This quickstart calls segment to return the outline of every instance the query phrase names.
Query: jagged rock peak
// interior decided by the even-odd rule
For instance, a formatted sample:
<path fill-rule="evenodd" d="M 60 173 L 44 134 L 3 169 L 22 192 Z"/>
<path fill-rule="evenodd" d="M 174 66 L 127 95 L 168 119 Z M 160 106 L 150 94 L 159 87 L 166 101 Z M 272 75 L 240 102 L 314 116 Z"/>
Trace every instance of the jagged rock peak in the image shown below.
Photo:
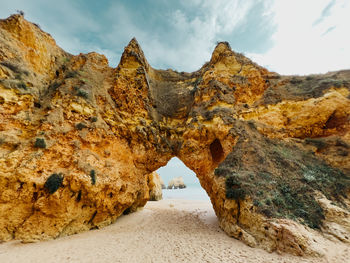
<path fill-rule="evenodd" d="M 229 43 L 225 41 L 223 42 L 219 42 L 216 46 L 212 54 L 212 55 L 211 59 L 209 63 L 212 64 L 214 64 L 228 57 L 234 57 L 236 61 L 240 63 L 240 64 L 249 63 L 253 63 L 250 59 L 244 56 L 243 54 L 233 51 Z"/>
<path fill-rule="evenodd" d="M 214 63 L 218 61 L 219 58 L 224 56 L 225 54 L 228 55 L 233 54 L 233 52 L 231 48 L 229 43 L 227 42 L 219 42 L 216 46 L 212 54 L 212 56 L 210 62 Z"/>
<path fill-rule="evenodd" d="M 24 18 L 24 16 L 20 14 L 14 14 L 5 19 L 0 19 L 0 24 L 2 28 L 8 31 L 14 35 L 18 37 L 16 38 L 25 37 L 28 33 L 31 34 L 42 34 L 48 36 L 52 39 L 53 42 L 55 42 L 54 40 L 49 33 L 43 31 L 38 24 L 30 22 Z"/>
<path fill-rule="evenodd" d="M 138 63 L 142 66 L 147 70 L 148 70 L 150 66 L 145 57 L 144 53 L 135 37 L 131 39 L 131 40 L 125 48 L 123 53 L 122 56 L 119 66 L 126 67 L 134 66 L 135 65 L 130 65 L 130 57 L 134 57 Z"/>
<path fill-rule="evenodd" d="M 218 42 L 213 52 L 214 54 L 214 52 L 218 52 L 222 53 L 226 51 L 231 51 L 232 53 L 232 49 L 230 45 L 227 41 L 221 41 L 223 42 Z"/>
<path fill-rule="evenodd" d="M 51 35 L 41 30 L 39 25 L 29 22 L 21 14 L 16 14 L 4 19 L 0 20 L 0 29 L 2 32 L 3 41 L 8 41 L 7 45 L 0 46 L 1 49 L 0 54 L 0 60 L 7 60 L 13 63 L 19 63 L 21 67 L 28 66 L 32 68 L 36 73 L 45 74 L 50 71 L 54 67 L 56 67 L 56 59 L 61 56 L 65 56 L 69 53 L 64 52 L 60 47 L 59 48 Z"/>
<path fill-rule="evenodd" d="M 23 15 L 18 14 L 14 14 L 5 19 L 0 19 L 1 22 L 13 23 L 14 22 L 22 22 L 26 21 L 24 22 L 28 21 L 24 19 Z"/>

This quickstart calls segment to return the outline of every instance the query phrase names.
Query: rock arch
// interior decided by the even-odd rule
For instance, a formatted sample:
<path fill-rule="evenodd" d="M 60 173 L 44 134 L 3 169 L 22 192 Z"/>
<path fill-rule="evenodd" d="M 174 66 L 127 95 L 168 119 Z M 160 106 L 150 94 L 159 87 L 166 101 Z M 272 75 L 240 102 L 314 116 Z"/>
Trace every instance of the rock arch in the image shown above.
<path fill-rule="evenodd" d="M 148 175 L 165 164 L 174 156 L 180 158 L 197 176 L 210 198 L 221 226 L 228 234 L 242 240 L 249 245 L 299 254 L 314 252 L 307 230 L 301 223 L 317 229 L 324 226 L 323 230 L 340 239 L 349 234 L 349 214 L 341 205 L 348 203 L 350 162 L 349 157 L 350 72 L 345 71 L 314 77 L 284 77 L 260 67 L 242 55 L 231 50 L 229 43 L 223 42 L 217 45 L 209 62 L 196 72 L 189 73 L 154 69 L 150 66 L 136 40 L 132 40 L 125 49 L 117 68 L 110 68 L 105 56 L 94 53 L 72 56 L 59 48 L 50 36 L 20 16 L 15 15 L 0 21 L 0 41 L 7 44 L 1 46 L 0 61 L 0 117 L 2 121 L 0 125 L 0 240 L 20 239 L 26 241 L 54 238 L 110 224 L 122 214 L 132 212 L 145 205 L 149 197 Z M 340 212 L 345 215 L 343 221 L 331 216 Z M 337 232 L 334 224 L 345 230 L 341 233 Z M 35 143 L 38 139 L 43 142 L 40 147 Z M 328 205 L 332 200 L 336 205 Z"/>

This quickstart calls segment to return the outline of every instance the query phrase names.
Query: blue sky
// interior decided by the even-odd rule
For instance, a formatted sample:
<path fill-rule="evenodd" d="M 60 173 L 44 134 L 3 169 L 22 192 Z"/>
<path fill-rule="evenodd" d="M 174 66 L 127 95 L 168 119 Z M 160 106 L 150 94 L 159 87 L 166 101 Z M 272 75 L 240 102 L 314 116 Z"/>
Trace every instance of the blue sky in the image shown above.
<path fill-rule="evenodd" d="M 170 160 L 166 166 L 159 169 L 157 171 L 161 176 L 166 186 L 168 185 L 168 183 L 172 178 L 182 176 L 186 185 L 190 187 L 193 186 L 199 185 L 199 181 L 195 175 L 195 173 L 184 165 L 182 161 L 176 157 L 175 157 Z"/>
<path fill-rule="evenodd" d="M 283 74 L 295 74 L 324 73 L 328 71 L 350 68 L 350 0 L 344 0 L 200 0 L 180 0 L 176 1 L 156 0 L 125 1 L 97 0 L 62 0 L 58 1 L 42 0 L 1 0 L 0 17 L 5 18 L 19 10 L 23 10 L 27 19 L 40 25 L 42 29 L 50 33 L 61 47 L 71 53 L 75 54 L 93 51 L 106 55 L 111 66 L 115 67 L 119 62 L 124 47 L 134 36 L 138 40 L 148 60 L 153 67 L 165 69 L 170 68 L 180 71 L 195 71 L 209 60 L 217 41 L 228 41 L 233 49 L 244 54 L 268 69 Z M 188 179 L 191 172 L 185 168 L 179 159 L 173 158 L 166 167 L 160 170 L 166 181 L 169 177 L 183 175 L 185 180 L 191 184 L 197 179 Z"/>
<path fill-rule="evenodd" d="M 27 19 L 36 23 L 53 36 L 61 47 L 74 54 L 82 52 L 95 51 L 107 55 L 111 66 L 117 66 L 124 47 L 135 36 L 141 45 L 151 65 L 157 68 L 171 68 L 181 71 L 195 71 L 208 60 L 217 41 L 229 41 L 233 49 L 244 54 L 271 70 L 284 74 L 308 74 L 350 68 L 350 36 L 349 32 L 350 18 L 350 1 L 346 0 L 254 0 L 180 0 L 176 1 L 154 0 L 132 1 L 92 0 L 62 0 L 58 1 L 40 0 L 1 0 L 0 18 L 5 18 L 19 9 L 24 11 Z"/>

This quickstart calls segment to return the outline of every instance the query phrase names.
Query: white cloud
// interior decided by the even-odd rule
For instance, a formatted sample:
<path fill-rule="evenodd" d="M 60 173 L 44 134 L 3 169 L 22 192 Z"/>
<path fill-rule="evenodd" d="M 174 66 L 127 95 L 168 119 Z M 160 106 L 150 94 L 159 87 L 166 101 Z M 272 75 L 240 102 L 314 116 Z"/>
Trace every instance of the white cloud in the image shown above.
<path fill-rule="evenodd" d="M 323 73 L 341 69 L 350 68 L 350 36 L 348 27 L 350 24 L 350 4 L 347 0 L 337 1 L 330 5 L 333 1 L 325 0 L 315 0 L 311 1 L 295 0 L 293 1 L 275 1 L 272 7 L 275 14 L 275 22 L 278 28 L 273 37 L 274 45 L 266 54 L 248 54 L 251 58 L 260 64 L 267 66 L 270 69 L 282 74 L 298 74 Z M 327 12 L 323 12 L 327 6 L 330 7 Z"/>
<path fill-rule="evenodd" d="M 110 32 L 103 36 L 105 40 L 115 44 L 116 47 L 121 45 L 121 39 L 124 40 L 123 46 L 133 37 L 136 37 L 145 53 L 146 57 L 152 66 L 158 68 L 165 68 L 169 67 L 181 71 L 191 71 L 198 70 L 204 63 L 210 59 L 211 54 L 220 34 L 228 34 L 242 23 L 247 13 L 253 5 L 253 1 L 233 0 L 220 0 L 216 1 L 204 0 L 193 0 L 191 1 L 181 1 L 182 4 L 175 9 L 168 9 L 167 12 L 159 23 L 164 23 L 167 33 L 159 32 L 155 29 L 149 28 L 142 30 L 134 14 L 119 3 L 114 4 L 109 10 L 106 15 L 112 23 L 110 26 Z M 115 66 L 114 60 L 111 64 Z"/>
<path fill-rule="evenodd" d="M 158 68 L 165 68 L 169 67 L 182 71 L 193 71 L 199 69 L 204 62 L 209 60 L 214 47 L 217 40 L 230 40 L 232 45 L 238 47 L 240 52 L 247 52 L 248 46 L 259 46 L 260 42 L 271 38 L 272 31 L 273 46 L 265 53 L 253 54 L 247 54 L 256 62 L 282 74 L 304 74 L 322 72 L 346 68 L 350 68 L 350 35 L 348 29 L 350 22 L 350 3 L 346 0 L 296 0 L 292 1 L 282 0 L 257 1 L 229 0 L 181 0 L 175 4 L 163 1 L 163 8 L 157 24 L 148 25 L 146 20 L 138 19 L 138 14 L 133 9 L 124 7 L 123 1 L 110 2 L 111 4 L 101 16 L 97 18 L 93 16 L 94 12 L 88 4 L 86 9 L 74 2 L 66 0 L 56 2 L 41 0 L 26 1 L 22 0 L 3 0 L 0 11 L 0 16 L 5 17 L 19 9 L 24 9 L 27 19 L 41 25 L 43 29 L 51 34 L 62 48 L 74 54 L 82 52 L 96 51 L 104 53 L 109 59 L 111 66 L 117 66 L 124 47 L 132 37 L 136 37 L 140 43 L 151 65 Z M 252 21 L 257 15 L 250 12 L 260 3 L 265 7 L 255 10 L 270 18 L 273 13 L 273 23 L 269 19 L 259 24 L 259 19 Z M 272 28 L 275 24 L 277 30 L 265 31 L 260 29 Z M 249 37 L 260 32 L 262 34 L 260 38 Z M 265 50 L 271 43 L 267 41 L 261 50 Z M 156 5 L 152 10 L 155 14 L 159 11 Z M 150 21 L 154 14 L 150 13 Z M 95 38 L 89 40 L 90 35 Z M 245 27 L 249 24 L 250 28 Z"/>
<path fill-rule="evenodd" d="M 37 0 L 28 1 L 22 0 L 13 0 L 9 1 L 4 1 L 1 6 L 0 17 L 6 17 L 16 12 L 16 10 L 23 10 L 25 14 L 25 18 L 31 22 L 39 24 L 43 30 L 51 34 L 56 41 L 58 45 L 68 52 L 75 54 L 82 52 L 95 51 L 89 48 L 90 47 L 89 43 L 85 43 L 79 36 L 79 33 L 86 31 L 95 32 L 99 32 L 100 28 L 98 24 L 90 17 L 88 13 L 84 12 L 70 1 L 63 0 L 59 2 L 55 1 Z"/>
<path fill-rule="evenodd" d="M 173 25 L 174 35 L 177 46 L 173 47 L 164 44 L 164 41 L 152 37 L 152 39 L 148 38 L 142 39 L 142 47 L 145 51 L 147 57 L 152 65 L 161 66 L 165 64 L 170 65 L 176 69 L 182 71 L 193 71 L 199 69 L 205 61 L 209 60 L 219 34 L 227 34 L 231 32 L 242 22 L 253 3 L 252 1 L 243 1 L 237 0 L 233 1 L 227 0 L 214 1 L 206 0 L 184 1 L 183 6 L 191 5 L 191 9 L 196 10 L 196 15 L 186 13 L 184 9 L 177 9 L 172 12 L 170 18 L 171 24 Z"/>

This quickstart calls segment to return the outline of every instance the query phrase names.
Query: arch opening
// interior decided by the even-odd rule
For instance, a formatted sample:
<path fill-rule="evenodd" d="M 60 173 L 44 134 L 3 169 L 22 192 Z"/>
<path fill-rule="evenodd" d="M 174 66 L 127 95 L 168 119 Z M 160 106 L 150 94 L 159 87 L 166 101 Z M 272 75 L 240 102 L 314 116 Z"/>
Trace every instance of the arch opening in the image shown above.
<path fill-rule="evenodd" d="M 177 157 L 173 157 L 166 165 L 156 170 L 156 171 L 160 176 L 164 183 L 165 187 L 162 192 L 163 194 L 163 199 L 177 199 L 200 200 L 210 200 L 209 196 L 200 184 L 199 180 L 194 172 L 190 169 Z M 182 177 L 184 183 L 186 187 L 181 189 L 180 187 L 168 189 L 169 184 L 171 180 L 178 177 Z"/>

